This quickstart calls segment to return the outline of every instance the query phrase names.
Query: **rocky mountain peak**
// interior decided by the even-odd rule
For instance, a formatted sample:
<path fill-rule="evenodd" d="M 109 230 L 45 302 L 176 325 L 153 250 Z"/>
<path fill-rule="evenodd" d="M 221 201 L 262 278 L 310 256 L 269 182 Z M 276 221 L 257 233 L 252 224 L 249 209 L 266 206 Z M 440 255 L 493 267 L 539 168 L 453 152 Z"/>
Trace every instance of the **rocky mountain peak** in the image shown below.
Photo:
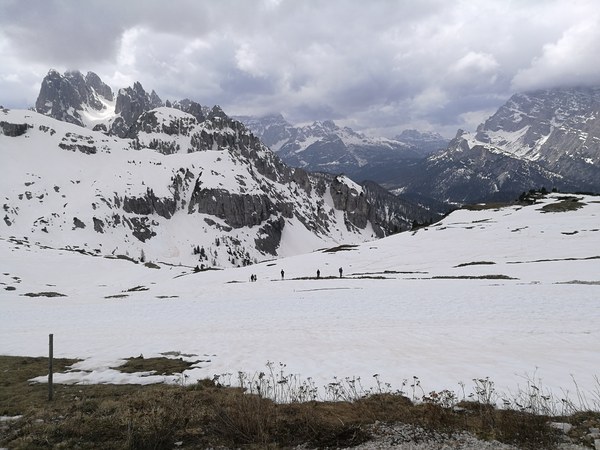
<path fill-rule="evenodd" d="M 478 127 L 475 136 L 470 141 L 470 145 L 484 144 L 518 158 L 537 163 L 546 169 L 565 176 L 575 181 L 582 190 L 596 190 L 600 188 L 600 139 L 600 87 L 569 87 L 534 91 L 515 94 L 493 115 Z"/>
<path fill-rule="evenodd" d="M 297 128 L 288 123 L 282 114 L 269 114 L 261 117 L 245 116 L 240 116 L 236 118 L 243 123 L 254 133 L 259 136 L 262 142 L 274 151 L 278 152 L 283 144 L 291 139 L 297 134 Z"/>
<path fill-rule="evenodd" d="M 150 95 L 150 107 L 153 108 L 159 107 L 164 105 L 162 101 L 158 95 L 153 89 Z"/>
<path fill-rule="evenodd" d="M 445 201 L 461 203 L 489 200 L 514 200 L 522 192 L 543 187 L 547 189 L 556 188 L 563 191 L 600 191 L 600 87 L 571 87 L 540 90 L 515 94 L 489 118 L 478 126 L 476 133 L 468 133 L 460 130 L 445 150 L 430 156 L 414 170 L 413 179 L 401 186 L 402 192 L 416 193 Z"/>
<path fill-rule="evenodd" d="M 323 129 L 332 131 L 338 128 L 334 121 L 332 120 L 326 120 L 320 123 L 320 124 Z"/>
<path fill-rule="evenodd" d="M 296 251 L 295 239 L 306 239 L 306 250 L 347 242 L 360 242 L 410 228 L 417 217 L 433 215 L 424 209 L 390 194 L 386 197 L 370 188 L 361 186 L 346 177 L 312 173 L 287 166 L 241 123 L 227 116 L 219 106 L 211 108 L 206 120 L 200 121 L 191 114 L 175 108 L 159 107 L 142 113 L 129 131 L 135 137 L 124 140 L 29 112 L 0 111 L 3 144 L 21 163 L 16 166 L 36 174 L 32 196 L 15 193 L 5 200 L 5 223 L 13 230 L 24 230 L 48 246 L 66 245 L 92 249 L 98 254 L 144 255 L 156 259 L 194 265 L 215 266 L 242 265 Z M 61 174 L 49 167 L 39 158 L 30 158 L 40 149 L 61 159 Z M 203 109 L 191 102 L 183 102 L 182 108 Z M 65 178 L 64 173 L 78 174 L 76 182 Z M 135 92 L 133 87 L 118 94 L 122 97 Z M 69 204 L 68 215 L 58 214 L 58 207 L 62 213 L 65 204 Z M 35 212 L 19 213 L 28 208 Z M 27 152 L 19 151 L 25 145 Z M 34 205 L 30 198 L 38 199 Z"/>
<path fill-rule="evenodd" d="M 210 120 L 212 120 L 216 118 L 219 119 L 228 119 L 228 117 L 219 105 L 215 105 L 210 111 L 207 118 Z"/>
<path fill-rule="evenodd" d="M 162 101 L 154 91 L 150 94 L 147 93 L 140 82 L 136 81 L 132 87 L 123 88 L 119 90 L 115 107 L 115 112 L 118 116 L 113 122 L 110 129 L 110 133 L 119 137 L 130 137 L 130 130 L 137 120 L 143 113 L 155 108 L 163 105 Z"/>
<path fill-rule="evenodd" d="M 95 90 L 95 92 L 109 101 L 114 101 L 114 95 L 112 89 L 106 84 L 102 81 L 98 75 L 93 72 L 89 71 L 85 76 L 85 80 L 86 84 Z"/>
<path fill-rule="evenodd" d="M 204 108 L 200 104 L 187 98 L 182 100 L 171 103 L 166 101 L 166 106 L 175 108 L 187 113 L 195 117 L 198 122 L 203 122 L 206 118 L 204 112 Z"/>
<path fill-rule="evenodd" d="M 88 110 L 97 111 L 103 110 L 105 106 L 102 100 L 112 101 L 112 90 L 100 80 L 98 76 L 91 72 L 85 77 L 78 71 L 68 71 L 61 75 L 58 71 L 51 69 L 43 80 L 38 97 L 36 101 L 35 110 L 40 113 L 62 121 L 84 126 L 83 112 Z"/>
<path fill-rule="evenodd" d="M 421 155 L 426 156 L 438 150 L 444 149 L 448 146 L 449 140 L 445 138 L 438 133 L 427 131 L 421 131 L 414 129 L 404 130 L 393 139 L 407 144 L 415 148 Z"/>

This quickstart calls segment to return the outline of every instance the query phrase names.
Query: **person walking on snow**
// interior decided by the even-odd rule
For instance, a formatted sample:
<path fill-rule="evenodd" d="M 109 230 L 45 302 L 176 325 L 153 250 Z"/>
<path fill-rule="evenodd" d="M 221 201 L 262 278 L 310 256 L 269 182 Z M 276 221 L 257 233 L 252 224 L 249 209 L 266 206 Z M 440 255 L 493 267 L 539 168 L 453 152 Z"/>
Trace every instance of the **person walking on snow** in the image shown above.
<path fill-rule="evenodd" d="M 281 278 L 283 281 L 285 273 L 283 269 L 281 271 Z"/>
<path fill-rule="evenodd" d="M 317 273 L 317 279 L 321 278 L 320 277 L 320 271 L 318 268 Z"/>
<path fill-rule="evenodd" d="M 341 266 L 339 269 L 339 277 L 342 278 L 343 274 L 343 270 Z"/>

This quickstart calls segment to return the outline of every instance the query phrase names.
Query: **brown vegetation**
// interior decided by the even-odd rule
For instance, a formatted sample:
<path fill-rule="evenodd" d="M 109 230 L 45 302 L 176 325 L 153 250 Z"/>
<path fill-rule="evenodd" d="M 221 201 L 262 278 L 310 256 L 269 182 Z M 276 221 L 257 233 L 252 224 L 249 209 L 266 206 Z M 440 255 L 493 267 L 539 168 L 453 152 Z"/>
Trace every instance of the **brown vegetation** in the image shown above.
<path fill-rule="evenodd" d="M 28 382 L 30 378 L 47 373 L 47 358 L 4 357 L 0 358 L 0 415 L 23 417 L 0 423 L 0 445 L 13 449 L 69 448 L 90 449 L 141 449 L 231 447 L 240 448 L 288 448 L 302 444 L 318 448 L 336 448 L 356 445 L 368 440 L 370 427 L 375 421 L 390 423 L 401 422 L 440 432 L 469 431 L 483 438 L 515 443 L 521 448 L 551 448 L 557 439 L 557 431 L 548 426 L 549 417 L 512 410 L 500 410 L 481 402 L 464 401 L 456 403 L 451 392 L 430 393 L 417 403 L 398 393 L 376 393 L 351 401 L 326 402 L 310 401 L 279 404 L 258 395 L 245 393 L 239 388 L 223 387 L 216 380 L 205 380 L 192 385 L 56 385 L 53 402 L 47 401 L 47 385 Z M 587 426 L 600 422 L 600 415 L 595 412 L 560 419 Z M 75 361 L 69 360 L 54 360 L 54 366 L 62 370 Z M 164 364 L 158 359 L 147 358 L 143 369 L 148 371 L 153 364 Z"/>

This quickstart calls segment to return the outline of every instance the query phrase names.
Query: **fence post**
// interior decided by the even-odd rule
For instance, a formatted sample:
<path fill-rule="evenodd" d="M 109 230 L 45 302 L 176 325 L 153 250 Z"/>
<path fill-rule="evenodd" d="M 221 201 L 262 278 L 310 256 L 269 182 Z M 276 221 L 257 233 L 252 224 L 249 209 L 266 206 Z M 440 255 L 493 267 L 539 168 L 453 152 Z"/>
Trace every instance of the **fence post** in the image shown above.
<path fill-rule="evenodd" d="M 53 334 L 49 334 L 49 359 L 48 388 L 48 400 L 51 401 L 53 400 Z"/>

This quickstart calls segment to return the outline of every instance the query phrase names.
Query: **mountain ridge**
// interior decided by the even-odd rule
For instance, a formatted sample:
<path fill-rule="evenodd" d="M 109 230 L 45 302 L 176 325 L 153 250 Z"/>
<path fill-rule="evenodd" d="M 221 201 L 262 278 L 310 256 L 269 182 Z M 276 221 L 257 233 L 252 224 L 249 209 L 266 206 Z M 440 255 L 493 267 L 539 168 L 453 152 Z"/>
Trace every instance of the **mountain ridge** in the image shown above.
<path fill-rule="evenodd" d="M 429 196 L 441 201 L 462 204 L 490 200 L 514 200 L 520 193 L 535 188 L 557 189 L 568 192 L 584 191 L 591 192 L 600 192 L 600 88 L 587 88 L 556 88 L 515 94 L 472 133 L 460 130 L 445 150 L 435 153 L 416 163 L 410 172 L 406 171 L 399 174 L 388 186 L 398 192 Z"/>
<path fill-rule="evenodd" d="M 230 118 L 217 105 L 209 110 L 189 99 L 146 110 L 150 103 L 132 103 L 128 114 L 119 113 L 124 124 L 137 116 L 134 123 L 122 133 L 113 134 L 115 121 L 104 129 L 96 125 L 91 129 L 68 121 L 76 117 L 73 113 L 63 122 L 51 117 L 52 108 L 46 108 L 47 115 L 26 111 L 1 110 L 0 115 L 0 139 L 4 148 L 3 157 L 12 159 L 11 176 L 2 181 L 2 191 L 5 195 L 3 233 L 20 233 L 51 246 L 68 246 L 99 254 L 125 254 L 180 263 L 214 266 L 242 265 L 270 258 L 347 242 L 356 243 L 409 229 L 414 220 L 426 220 L 436 216 L 424 208 L 368 186 L 361 186 L 342 176 L 315 174 L 288 167 L 242 124 Z M 132 95 L 153 101 L 139 83 L 130 90 L 119 90 L 119 96 Z M 80 95 L 81 112 L 89 109 Z M 67 112 L 78 111 L 71 104 Z"/>
<path fill-rule="evenodd" d="M 435 133 L 422 133 L 415 130 L 407 130 L 402 134 L 392 139 L 380 137 L 371 137 L 355 131 L 348 127 L 340 127 L 330 120 L 314 122 L 308 125 L 296 127 L 287 122 L 281 114 L 274 114 L 261 117 L 245 116 L 237 117 L 288 164 L 295 167 L 301 167 L 311 171 L 324 171 L 345 174 L 357 182 L 371 180 L 390 188 L 390 180 L 395 180 L 394 173 L 412 165 L 429 154 L 447 145 L 449 141 Z"/>

